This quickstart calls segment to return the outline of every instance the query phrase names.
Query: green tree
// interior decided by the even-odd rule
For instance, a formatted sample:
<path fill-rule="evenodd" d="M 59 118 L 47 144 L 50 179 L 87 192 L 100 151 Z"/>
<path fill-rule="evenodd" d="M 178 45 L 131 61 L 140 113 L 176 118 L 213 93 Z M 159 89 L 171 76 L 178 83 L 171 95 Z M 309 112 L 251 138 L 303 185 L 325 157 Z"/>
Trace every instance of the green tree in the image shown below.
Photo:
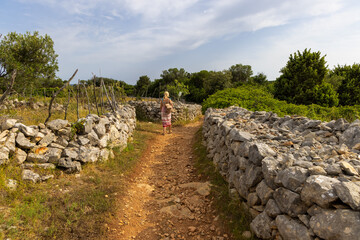
<path fill-rule="evenodd" d="M 232 77 L 231 80 L 231 82 L 235 85 L 240 85 L 249 81 L 251 76 L 253 73 L 251 66 L 249 65 L 235 64 L 237 65 L 232 65 L 229 69 L 230 72 Z"/>
<path fill-rule="evenodd" d="M 146 75 L 142 75 L 144 76 L 140 76 L 138 81 L 137 82 L 135 86 L 136 94 L 138 96 L 147 96 L 148 91 L 150 84 L 151 86 L 151 81 L 149 77 Z"/>
<path fill-rule="evenodd" d="M 323 86 L 325 77 L 328 71 L 325 60 L 325 56 L 321 56 L 320 51 L 316 52 L 311 52 L 311 48 L 310 50 L 305 49 L 302 53 L 299 50 L 297 53 L 291 54 L 286 66 L 280 71 L 282 73 L 280 77 L 276 79 L 274 87 L 275 89 L 275 97 L 281 100 L 285 100 L 288 102 L 298 104 L 311 104 L 313 103 L 321 105 L 335 104 L 338 101 L 328 99 L 336 99 L 336 92 L 329 85 Z M 324 96 L 321 94 L 331 94 L 328 96 Z"/>
<path fill-rule="evenodd" d="M 186 100 L 192 102 L 198 103 L 202 103 L 207 97 L 206 90 L 205 92 L 204 84 L 209 77 L 210 75 L 209 71 L 203 70 L 202 71 L 194 73 L 192 73 L 188 83 L 190 93 L 186 96 Z"/>
<path fill-rule="evenodd" d="M 6 88 L 6 82 L 8 81 L 13 70 L 17 69 L 18 74 L 15 82 L 14 89 L 21 92 L 25 88 L 33 88 L 40 87 L 44 81 L 49 85 L 49 82 L 58 80 L 55 75 L 58 68 L 57 54 L 55 52 L 53 48 L 54 43 L 48 35 L 42 36 L 36 31 L 32 34 L 29 31 L 24 34 L 19 34 L 15 32 L 12 32 L 5 36 L 3 38 L 0 43 L 0 80 L 2 88 Z"/>
<path fill-rule="evenodd" d="M 180 70 L 176 68 L 171 68 L 167 70 L 162 71 L 161 78 L 163 80 L 163 84 L 166 85 L 172 84 L 177 80 L 182 83 L 186 83 L 188 81 L 189 75 L 183 68 L 180 68 Z"/>
<path fill-rule="evenodd" d="M 351 66 L 346 65 L 342 66 L 336 66 L 332 72 L 331 70 L 331 74 L 342 78 L 341 84 L 340 85 L 338 89 L 339 97 L 339 101 L 340 105 L 355 105 L 360 104 L 360 64 L 354 64 Z"/>
<path fill-rule="evenodd" d="M 257 75 L 253 76 L 250 78 L 250 82 L 257 84 L 264 85 L 267 81 L 267 76 L 263 73 L 258 73 Z"/>
<path fill-rule="evenodd" d="M 209 76 L 205 79 L 204 84 L 204 88 L 207 96 L 211 95 L 220 90 L 231 87 L 232 83 L 231 85 L 232 74 L 228 71 L 210 71 L 209 74 Z"/>
<path fill-rule="evenodd" d="M 171 97 L 172 95 L 175 100 L 180 100 L 180 98 L 186 96 L 188 94 L 189 94 L 188 86 L 183 83 L 182 83 L 177 80 L 175 80 L 174 83 L 169 86 L 168 85 L 168 90 Z"/>

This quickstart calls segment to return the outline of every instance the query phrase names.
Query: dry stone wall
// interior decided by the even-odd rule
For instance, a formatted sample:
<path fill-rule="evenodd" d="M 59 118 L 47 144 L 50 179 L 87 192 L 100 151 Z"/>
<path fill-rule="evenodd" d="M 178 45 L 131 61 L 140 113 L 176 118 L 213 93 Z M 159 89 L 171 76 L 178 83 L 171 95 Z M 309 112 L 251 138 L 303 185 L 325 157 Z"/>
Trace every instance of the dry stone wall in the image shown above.
<path fill-rule="evenodd" d="M 141 118 L 156 122 L 161 120 L 160 103 L 155 101 L 130 101 L 129 104 L 135 107 L 137 116 Z M 172 121 L 174 122 L 180 120 L 194 120 L 198 116 L 202 114 L 201 109 L 201 105 L 195 104 L 186 104 L 179 102 L 174 102 L 174 112 L 172 112 Z"/>
<path fill-rule="evenodd" d="M 232 107 L 227 109 L 208 109 L 205 115 L 203 133 L 208 155 L 213 161 L 224 178 L 228 181 L 230 188 L 238 194 L 244 201 L 243 205 L 247 207 L 252 216 L 251 229 L 260 239 L 360 239 L 360 141 L 360 123 L 359 119 L 350 124 L 343 119 L 329 122 L 324 122 L 296 116 L 292 117 L 286 116 L 282 118 L 271 112 L 253 112 L 237 107 Z"/>
<path fill-rule="evenodd" d="M 23 179 L 39 182 L 54 177 L 50 175 L 46 176 L 41 176 L 33 170 L 34 167 L 41 168 L 48 168 L 52 169 L 57 168 L 63 169 L 67 173 L 73 173 L 81 171 L 81 165 L 90 162 L 102 161 L 106 160 L 113 154 L 111 148 L 115 146 L 125 147 L 135 128 L 136 122 L 136 116 L 134 107 L 125 105 L 115 112 L 99 116 L 90 114 L 85 118 L 80 119 L 77 123 L 71 124 L 66 120 L 57 119 L 49 122 L 45 125 L 41 124 L 34 126 L 27 126 L 19 122 L 15 119 L 7 119 L 1 124 L 0 141 L 0 165 L 9 163 L 9 161 L 14 161 L 23 168 Z"/>

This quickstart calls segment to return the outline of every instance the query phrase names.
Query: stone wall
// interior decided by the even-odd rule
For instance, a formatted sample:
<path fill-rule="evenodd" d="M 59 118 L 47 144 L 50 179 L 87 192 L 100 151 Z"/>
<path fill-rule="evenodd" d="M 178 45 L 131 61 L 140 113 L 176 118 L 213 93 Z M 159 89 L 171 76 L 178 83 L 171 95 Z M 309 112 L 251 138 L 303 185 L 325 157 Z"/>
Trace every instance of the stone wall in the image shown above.
<path fill-rule="evenodd" d="M 155 101 L 131 101 L 128 103 L 136 108 L 136 114 L 139 118 L 157 122 L 161 120 L 160 103 Z M 179 102 L 174 102 L 174 112 L 172 112 L 172 122 L 183 120 L 194 120 L 198 116 L 202 114 L 201 109 L 201 105 L 195 104 L 186 104 Z"/>
<path fill-rule="evenodd" d="M 219 171 L 228 182 L 231 190 L 236 192 L 244 201 L 243 205 L 248 209 L 252 216 L 251 229 L 260 239 L 360 239 L 360 154 L 360 120 L 349 123 L 342 119 L 336 121 L 324 122 L 296 116 L 292 117 L 288 116 L 281 118 L 270 112 L 252 112 L 242 108 L 232 107 L 223 110 L 208 109 L 205 115 L 203 133 L 209 156 L 217 166 Z"/>
<path fill-rule="evenodd" d="M 77 123 L 71 124 L 66 120 L 57 119 L 49 122 L 45 125 L 41 124 L 34 126 L 27 126 L 19 122 L 15 119 L 7 119 L 1 124 L 0 141 L 0 165 L 9 163 L 9 161 L 14 161 L 23 168 L 23 178 L 36 182 L 53 177 L 54 176 L 41 176 L 32 170 L 34 167 L 39 168 L 58 168 L 62 169 L 67 173 L 72 173 L 81 171 L 81 165 L 90 162 L 102 161 L 106 160 L 113 154 L 111 148 L 115 146 L 119 146 L 123 149 L 127 144 L 128 138 L 132 136 L 136 123 L 134 107 L 127 105 L 121 107 L 116 113 L 108 113 L 102 116 L 93 115 L 89 115 L 85 118 L 80 119 Z"/>

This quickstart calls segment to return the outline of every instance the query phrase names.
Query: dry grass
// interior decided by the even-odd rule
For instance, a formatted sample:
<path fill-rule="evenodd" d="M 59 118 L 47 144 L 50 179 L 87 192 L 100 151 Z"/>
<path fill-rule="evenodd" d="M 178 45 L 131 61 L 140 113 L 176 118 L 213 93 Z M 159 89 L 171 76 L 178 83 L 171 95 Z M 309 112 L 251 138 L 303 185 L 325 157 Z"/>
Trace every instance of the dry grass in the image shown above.
<path fill-rule="evenodd" d="M 80 175 L 67 175 L 59 170 L 53 170 L 49 173 L 55 174 L 55 178 L 46 183 L 34 184 L 21 181 L 21 170 L 16 166 L 12 164 L 0 167 L 0 239 L 6 238 L 17 239 L 101 239 L 102 234 L 107 230 L 106 224 L 110 217 L 116 209 L 116 203 L 117 195 L 121 193 L 125 187 L 123 183 L 124 179 L 131 170 L 145 149 L 148 141 L 155 136 L 155 129 L 160 128 L 157 124 L 138 122 L 137 129 L 134 134 L 133 140 L 126 149 L 121 152 L 115 148 L 115 158 L 103 163 L 85 165 Z M 8 178 L 18 180 L 18 188 L 13 191 L 4 186 Z"/>

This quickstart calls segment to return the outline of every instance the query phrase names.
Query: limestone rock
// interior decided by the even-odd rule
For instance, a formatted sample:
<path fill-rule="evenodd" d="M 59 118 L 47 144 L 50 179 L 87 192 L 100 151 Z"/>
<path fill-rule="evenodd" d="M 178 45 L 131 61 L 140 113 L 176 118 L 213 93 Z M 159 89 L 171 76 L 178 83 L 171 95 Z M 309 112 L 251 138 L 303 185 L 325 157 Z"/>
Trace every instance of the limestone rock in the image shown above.
<path fill-rule="evenodd" d="M 256 192 L 259 197 L 261 201 L 262 205 L 266 205 L 267 201 L 272 197 L 274 191 L 269 187 L 267 185 L 265 181 L 265 179 L 258 184 L 256 188 Z"/>
<path fill-rule="evenodd" d="M 68 158 L 61 158 L 58 163 L 58 167 L 67 169 L 64 171 L 67 173 L 76 173 L 81 171 L 81 166 L 80 162 L 74 161 Z"/>
<path fill-rule="evenodd" d="M 274 199 L 269 199 L 266 205 L 264 210 L 267 214 L 269 216 L 273 218 L 274 218 L 282 213 Z"/>
<path fill-rule="evenodd" d="M 6 164 L 9 160 L 9 155 L 10 151 L 7 147 L 4 147 L 0 148 L 0 165 Z"/>
<path fill-rule="evenodd" d="M 27 157 L 27 153 L 21 149 L 20 148 L 16 148 L 14 159 L 17 164 L 21 164 L 25 161 Z"/>
<path fill-rule="evenodd" d="M 275 183 L 280 184 L 286 188 L 287 188 L 295 192 L 300 192 L 303 185 L 309 175 L 309 171 L 307 169 L 300 167 L 296 166 L 294 167 L 290 167 L 283 170 L 279 172 L 275 179 Z"/>
<path fill-rule="evenodd" d="M 69 123 L 68 120 L 56 119 L 57 120 L 53 120 L 47 123 L 46 124 L 47 127 L 53 131 L 57 131 L 68 126 Z"/>
<path fill-rule="evenodd" d="M 21 132 L 27 137 L 34 137 L 36 135 L 38 131 L 33 128 L 27 126 L 21 123 L 19 123 L 15 124 L 15 127 L 18 127 Z"/>
<path fill-rule="evenodd" d="M 246 142 L 247 142 L 251 141 L 254 137 L 253 135 L 247 132 L 239 131 L 239 130 L 234 128 L 230 131 L 228 136 L 231 141 Z"/>
<path fill-rule="evenodd" d="M 287 189 L 281 187 L 281 188 L 276 189 L 273 194 L 274 199 L 276 202 L 280 210 L 284 213 L 288 214 L 289 216 L 296 217 L 297 215 L 306 213 L 307 208 L 303 202 L 301 200 L 300 195 Z"/>
<path fill-rule="evenodd" d="M 46 159 L 44 155 L 43 154 L 29 153 L 27 156 L 27 157 L 26 161 L 29 162 L 41 163 L 45 163 L 46 161 Z"/>
<path fill-rule="evenodd" d="M 275 222 L 278 229 L 283 239 L 288 240 L 286 239 L 297 240 L 311 240 L 313 239 L 309 231 L 306 226 L 305 226 L 301 223 L 300 222 L 293 219 L 288 216 L 284 215 L 279 215 L 278 217 L 277 215 Z"/>
<path fill-rule="evenodd" d="M 308 204 L 315 203 L 324 208 L 328 207 L 330 203 L 335 201 L 339 198 L 335 192 L 334 188 L 334 184 L 339 183 L 339 180 L 325 176 L 321 175 L 312 175 L 307 179 L 305 184 L 301 192 L 301 199 Z"/>
<path fill-rule="evenodd" d="M 14 127 L 18 120 L 16 119 L 7 119 L 2 123 L 1 128 L 1 130 L 4 131 L 10 129 Z"/>
<path fill-rule="evenodd" d="M 246 177 L 246 182 L 245 182 L 247 187 L 249 188 L 254 186 L 258 184 L 262 179 L 263 175 L 261 169 L 261 167 L 256 166 L 250 163 L 246 169 L 245 173 Z"/>
<path fill-rule="evenodd" d="M 336 210 L 325 210 L 320 213 L 315 215 L 311 217 L 310 222 L 311 229 L 313 230 L 316 235 L 323 239 L 335 239 L 340 240 L 359 239 L 360 233 L 360 212 L 344 209 L 338 209 Z"/>
<path fill-rule="evenodd" d="M 21 132 L 20 131 L 17 135 L 16 139 L 16 143 L 20 148 L 25 149 L 31 149 L 36 145 L 33 143 L 31 143 L 29 139 L 25 138 L 25 135 Z"/>
<path fill-rule="evenodd" d="M 336 193 L 342 201 L 343 202 L 349 205 L 352 209 L 360 211 L 360 187 L 359 185 L 352 182 L 340 182 L 336 184 L 334 184 L 334 186 Z"/>
<path fill-rule="evenodd" d="M 24 169 L 22 172 L 22 179 L 26 181 L 32 181 L 34 183 L 40 182 L 41 180 L 41 179 L 40 175 L 32 171 L 33 170 Z"/>
<path fill-rule="evenodd" d="M 349 163 L 345 161 L 341 161 L 340 164 L 341 169 L 347 174 L 352 176 L 354 175 L 358 175 L 358 173 L 354 167 Z"/>
<path fill-rule="evenodd" d="M 251 230 L 254 232 L 256 236 L 262 239 L 271 239 L 272 234 L 270 233 L 272 232 L 271 225 L 272 220 L 271 219 L 264 211 L 254 218 L 250 225 Z"/>
<path fill-rule="evenodd" d="M 263 143 L 256 143 L 249 147 L 249 160 L 256 165 L 261 166 L 262 163 L 260 162 L 266 157 L 272 157 L 276 155 L 276 153 L 267 145 Z"/>

